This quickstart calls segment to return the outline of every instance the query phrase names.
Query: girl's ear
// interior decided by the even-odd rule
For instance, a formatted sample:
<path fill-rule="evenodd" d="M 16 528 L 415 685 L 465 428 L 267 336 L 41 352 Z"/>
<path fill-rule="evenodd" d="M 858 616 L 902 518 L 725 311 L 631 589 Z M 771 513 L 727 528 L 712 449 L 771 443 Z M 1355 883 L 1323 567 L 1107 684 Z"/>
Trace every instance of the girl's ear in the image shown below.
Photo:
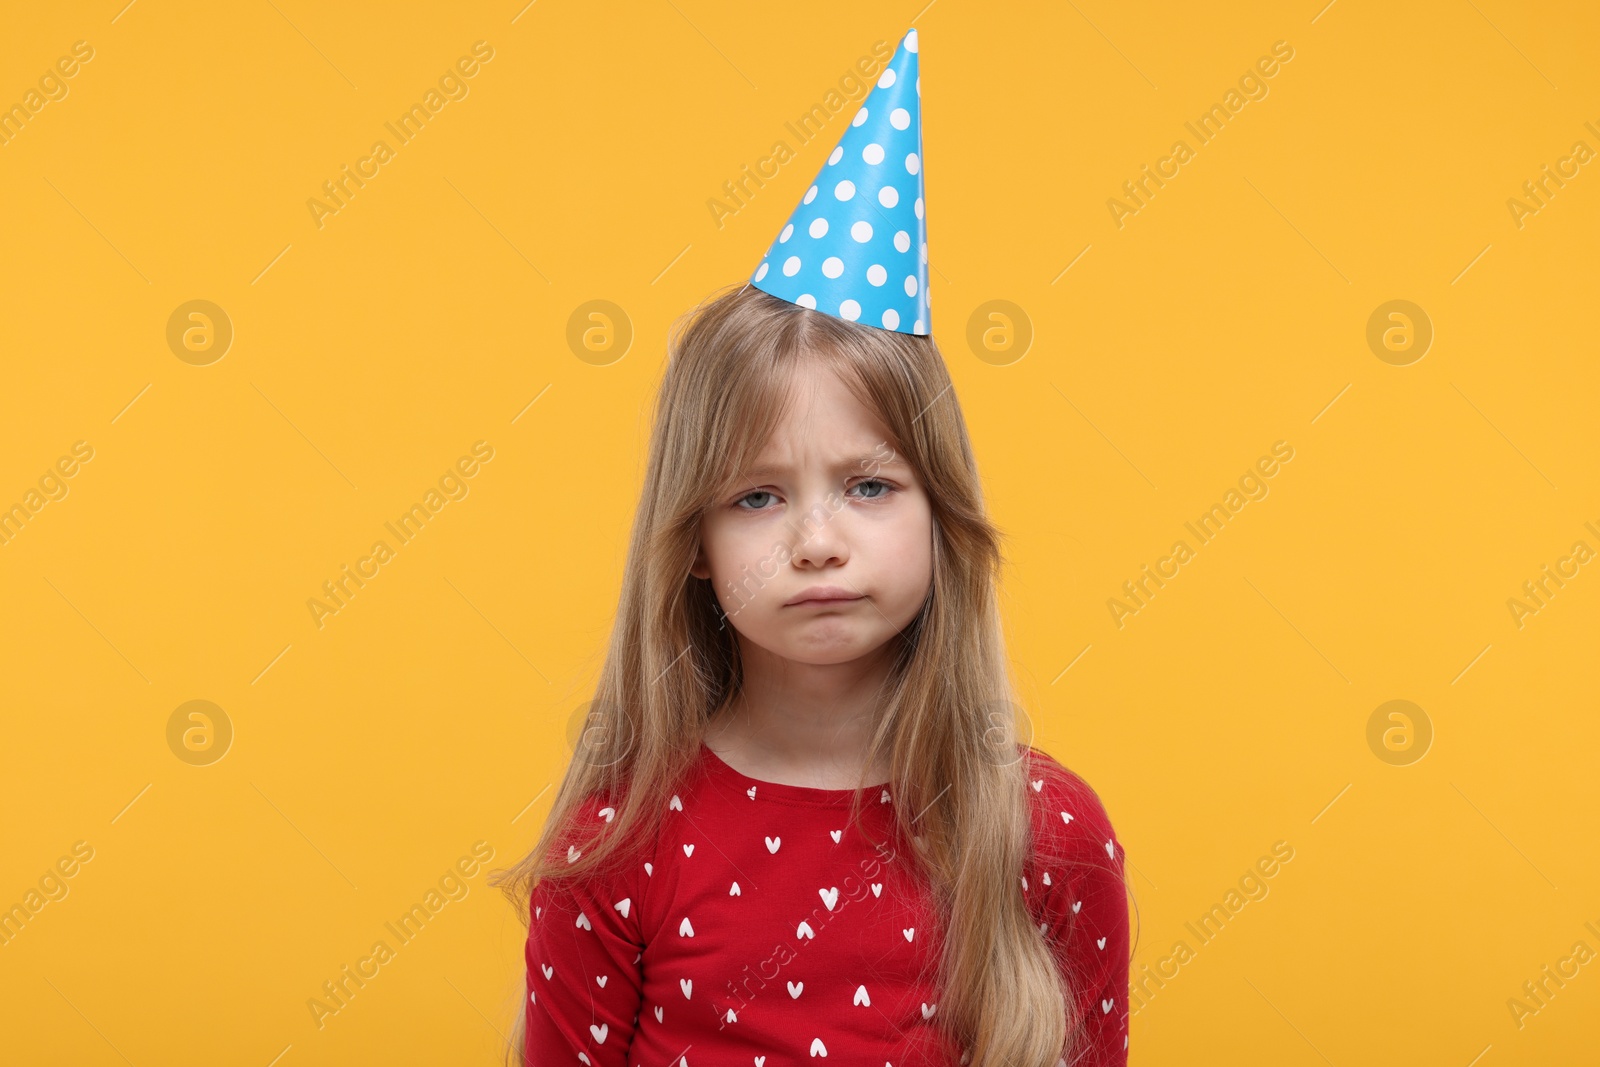
<path fill-rule="evenodd" d="M 710 579 L 710 570 L 706 560 L 703 544 L 697 548 L 695 560 L 690 569 L 690 574 L 694 577 L 704 579 Z"/>

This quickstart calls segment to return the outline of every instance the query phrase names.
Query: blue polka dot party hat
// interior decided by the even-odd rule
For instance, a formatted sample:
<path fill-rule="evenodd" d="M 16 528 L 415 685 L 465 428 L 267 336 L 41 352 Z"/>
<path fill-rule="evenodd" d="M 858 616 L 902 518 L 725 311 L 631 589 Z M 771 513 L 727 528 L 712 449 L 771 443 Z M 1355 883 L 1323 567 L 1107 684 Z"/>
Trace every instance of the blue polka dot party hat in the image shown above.
<path fill-rule="evenodd" d="M 917 30 L 910 30 L 749 281 L 752 285 L 783 300 L 841 318 L 904 333 L 930 334 Z"/>

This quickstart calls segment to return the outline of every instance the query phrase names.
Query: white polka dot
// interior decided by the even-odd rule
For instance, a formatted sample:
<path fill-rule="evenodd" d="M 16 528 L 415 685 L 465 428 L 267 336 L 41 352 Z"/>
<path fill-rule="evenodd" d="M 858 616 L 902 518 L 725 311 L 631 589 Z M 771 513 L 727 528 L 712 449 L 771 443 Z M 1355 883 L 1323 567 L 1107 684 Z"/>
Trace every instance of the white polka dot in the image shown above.
<path fill-rule="evenodd" d="M 812 309 L 816 309 L 816 299 L 812 294 L 804 293 L 798 296 L 795 302 L 800 306 Z"/>
<path fill-rule="evenodd" d="M 878 198 L 881 205 L 887 208 L 893 208 L 898 202 L 899 197 L 897 190 L 891 186 L 885 186 L 879 191 Z"/>
<path fill-rule="evenodd" d="M 918 37 L 917 30 L 911 29 L 904 38 L 904 45 L 907 51 L 914 53 L 918 52 Z"/>
<path fill-rule="evenodd" d="M 910 120 L 909 112 L 903 108 L 895 108 L 890 115 L 890 122 L 893 127 L 898 130 L 904 130 L 909 126 Z"/>
<path fill-rule="evenodd" d="M 923 243 L 921 247 L 921 259 L 924 264 L 928 261 L 928 247 L 926 243 Z"/>
<path fill-rule="evenodd" d="M 920 97 L 920 75 L 915 82 L 915 87 L 918 97 Z"/>
<path fill-rule="evenodd" d="M 800 268 L 801 264 L 799 257 L 795 256 L 790 256 L 785 262 L 782 269 L 785 276 L 792 276 L 797 273 Z"/>
<path fill-rule="evenodd" d="M 911 153 L 906 156 L 905 162 L 905 166 L 909 174 L 917 174 L 920 168 L 920 161 L 917 153 Z"/>
<path fill-rule="evenodd" d="M 864 220 L 855 222 L 851 229 L 851 236 L 859 243 L 864 243 L 870 240 L 872 236 L 872 226 Z"/>
<path fill-rule="evenodd" d="M 885 311 L 882 316 L 882 323 L 884 327 L 891 329 L 895 329 L 899 326 L 900 318 L 898 312 L 892 308 Z"/>
<path fill-rule="evenodd" d="M 870 165 L 876 165 L 881 163 L 885 155 L 884 150 L 881 145 L 874 143 L 870 143 L 862 150 L 862 157 L 865 162 Z"/>
<path fill-rule="evenodd" d="M 828 165 L 834 165 L 842 158 L 843 152 L 842 146 L 836 146 L 828 160 Z"/>
<path fill-rule="evenodd" d="M 830 279 L 839 277 L 843 271 L 843 261 L 837 257 L 829 257 L 823 262 L 821 270 L 824 275 Z"/>
<path fill-rule="evenodd" d="M 853 182 L 847 179 L 839 182 L 836 186 L 834 192 L 836 199 L 843 201 L 847 201 L 853 198 L 855 194 L 855 186 Z"/>
<path fill-rule="evenodd" d="M 897 76 L 893 69 L 885 69 L 876 85 L 881 88 L 888 88 L 894 84 Z"/>
<path fill-rule="evenodd" d="M 826 219 L 820 217 L 813 220 L 809 227 L 810 236 L 814 238 L 821 238 L 828 232 L 828 223 Z"/>
<path fill-rule="evenodd" d="M 878 264 L 873 264 L 867 269 L 866 276 L 869 282 L 874 286 L 881 286 L 886 283 L 887 273 L 884 267 Z"/>
<path fill-rule="evenodd" d="M 784 243 L 788 241 L 792 235 L 793 229 L 793 223 L 786 225 L 779 238 L 779 243 Z"/>
<path fill-rule="evenodd" d="M 817 193 L 817 185 L 812 185 L 806 194 L 803 200 L 803 204 L 808 204 L 813 201 Z"/>
<path fill-rule="evenodd" d="M 894 237 L 894 245 L 897 251 L 904 253 L 910 248 L 910 239 L 908 233 L 902 230 L 897 232 Z"/>
<path fill-rule="evenodd" d="M 840 317 L 850 321 L 856 321 L 859 317 L 861 308 L 858 302 L 852 299 L 846 299 L 840 304 L 839 311 Z"/>
<path fill-rule="evenodd" d="M 914 203 L 914 211 L 915 215 L 918 219 L 922 219 L 924 210 L 922 197 L 918 197 Z"/>
<path fill-rule="evenodd" d="M 852 121 L 852 126 L 858 127 L 864 123 L 868 117 L 868 109 L 864 107 L 857 112 Z"/>
<path fill-rule="evenodd" d="M 764 278 L 768 272 L 769 268 L 769 262 L 763 262 L 759 267 L 753 279 L 758 282 Z"/>
<path fill-rule="evenodd" d="M 918 289 L 918 282 L 916 277 L 912 275 L 907 275 L 904 286 L 907 296 L 915 296 Z"/>
<path fill-rule="evenodd" d="M 925 332 L 922 320 L 919 319 L 914 321 L 913 332 L 920 335 Z"/>

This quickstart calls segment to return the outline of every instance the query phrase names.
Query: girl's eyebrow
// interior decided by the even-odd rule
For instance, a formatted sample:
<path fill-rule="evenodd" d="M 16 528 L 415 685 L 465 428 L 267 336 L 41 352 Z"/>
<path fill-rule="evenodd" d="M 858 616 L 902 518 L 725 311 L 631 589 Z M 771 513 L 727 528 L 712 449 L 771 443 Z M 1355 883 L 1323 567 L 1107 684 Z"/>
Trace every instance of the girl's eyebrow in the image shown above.
<path fill-rule="evenodd" d="M 897 453 L 887 459 L 874 455 L 866 455 L 851 459 L 842 459 L 834 462 L 829 469 L 834 472 L 850 470 L 864 470 L 881 469 L 885 467 L 903 467 L 907 464 Z M 790 466 L 779 464 L 765 464 L 742 471 L 745 477 L 752 478 L 786 474 L 791 472 Z"/>

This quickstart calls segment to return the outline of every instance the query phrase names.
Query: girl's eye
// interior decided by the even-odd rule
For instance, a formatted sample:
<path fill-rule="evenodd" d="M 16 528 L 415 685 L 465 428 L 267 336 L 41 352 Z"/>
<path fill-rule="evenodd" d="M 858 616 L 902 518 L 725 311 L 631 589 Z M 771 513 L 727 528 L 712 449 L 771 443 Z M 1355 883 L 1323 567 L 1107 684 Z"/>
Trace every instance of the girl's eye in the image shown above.
<path fill-rule="evenodd" d="M 860 488 L 864 486 L 877 486 L 882 489 L 882 493 L 874 493 L 863 498 L 865 499 L 880 499 L 893 489 L 888 483 L 878 479 L 866 479 L 851 488 Z"/>
<path fill-rule="evenodd" d="M 877 491 L 862 494 L 859 499 L 872 500 L 880 500 L 895 490 L 893 485 L 881 479 L 867 478 L 850 487 L 851 491 L 865 487 L 877 487 Z M 738 499 L 735 503 L 736 508 L 749 511 L 768 510 L 761 502 L 752 506 L 745 506 L 754 498 L 768 498 L 777 499 L 776 494 L 765 490 L 753 490 Z"/>
<path fill-rule="evenodd" d="M 740 498 L 735 504 L 745 510 L 764 510 L 761 507 L 743 508 L 744 503 L 754 497 L 771 497 L 775 494 L 762 490 L 757 490 L 751 492 Z"/>

